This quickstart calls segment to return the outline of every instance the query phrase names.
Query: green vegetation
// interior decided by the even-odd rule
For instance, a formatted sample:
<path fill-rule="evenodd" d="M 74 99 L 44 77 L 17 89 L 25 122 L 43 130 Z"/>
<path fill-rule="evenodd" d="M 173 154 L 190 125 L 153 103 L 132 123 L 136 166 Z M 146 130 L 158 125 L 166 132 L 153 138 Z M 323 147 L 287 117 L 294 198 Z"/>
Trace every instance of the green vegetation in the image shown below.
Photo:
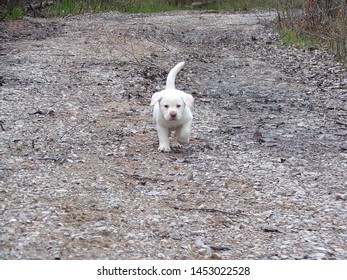
<path fill-rule="evenodd" d="M 260 9 L 272 9 L 277 7 L 277 3 L 278 1 L 265 0 L 251 1 L 245 1 L 236 0 L 232 1 L 222 1 L 218 4 L 213 4 L 209 6 L 208 7 L 212 10 L 241 10 Z"/>
<path fill-rule="evenodd" d="M 55 4 L 51 6 L 46 8 L 45 11 L 49 16 L 63 16 L 79 14 L 88 13 L 96 13 L 114 11 L 132 13 L 153 13 L 167 11 L 171 10 L 175 8 L 165 1 L 150 1 L 146 0 L 142 1 L 139 0 L 135 1 L 127 0 L 129 1 L 93 0 L 88 1 L 76 0 L 58 0 Z"/>
<path fill-rule="evenodd" d="M 78 4 L 76 1 L 68 0 L 59 0 L 61 1 L 57 1 L 54 5 L 49 8 L 47 8 L 47 12 L 51 15 L 64 17 L 64 16 L 77 14 L 81 12 L 81 10 L 82 6 L 79 5 L 83 3 L 83 1 L 82 1 Z"/>
<path fill-rule="evenodd" d="M 319 47 L 319 41 L 318 41 L 313 38 L 311 38 L 300 33 L 299 31 L 290 29 L 283 28 L 281 31 L 281 35 L 283 44 L 287 46 L 293 46 L 301 49 L 305 49 L 309 50 L 311 49 L 315 49 Z"/>
<path fill-rule="evenodd" d="M 24 14 L 23 9 L 20 7 L 14 7 L 12 10 L 7 13 L 6 14 L 1 11 L 0 14 L 0 18 L 3 17 L 7 20 L 17 20 L 22 18 Z"/>
<path fill-rule="evenodd" d="M 22 8 L 21 7 L 17 7 L 13 9 L 13 11 L 7 16 L 11 19 L 17 19 L 22 18 L 24 13 L 23 12 Z"/>
<path fill-rule="evenodd" d="M 63 17 L 69 15 L 73 15 L 87 13 L 95 13 L 113 11 L 132 13 L 153 13 L 170 11 L 175 10 L 239 10 L 275 8 L 278 1 L 274 0 L 221 0 L 217 1 L 209 0 L 80 0 L 30 1 L 24 1 L 18 0 L 11 3 L 0 0 L 0 11 L 7 11 L 6 19 L 14 19 L 19 18 L 24 15 L 23 11 L 32 12 L 28 3 L 35 3 L 38 11 L 48 17 Z M 17 17 L 13 16 L 9 16 L 9 10 L 12 13 L 16 13 Z M 18 12 L 19 8 L 22 12 L 19 16 Z M 4 15 L 0 13 L 0 17 L 4 17 Z"/>

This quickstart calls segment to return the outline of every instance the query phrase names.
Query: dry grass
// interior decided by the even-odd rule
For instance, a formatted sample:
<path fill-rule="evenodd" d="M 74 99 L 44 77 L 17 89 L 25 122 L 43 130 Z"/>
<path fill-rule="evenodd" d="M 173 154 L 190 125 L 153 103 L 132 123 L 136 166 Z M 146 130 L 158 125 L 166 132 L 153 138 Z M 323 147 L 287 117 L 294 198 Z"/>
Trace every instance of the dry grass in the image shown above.
<path fill-rule="evenodd" d="M 285 40 L 287 40 L 287 45 L 293 42 L 294 46 L 298 40 L 303 46 L 322 46 L 326 47 L 335 54 L 338 59 L 347 62 L 347 2 L 342 0 L 326 1 L 328 0 L 310 0 L 302 1 L 301 8 L 297 10 L 297 3 L 294 7 L 292 1 L 287 0 L 283 1 L 282 5 L 278 10 L 278 16 L 279 24 Z"/>

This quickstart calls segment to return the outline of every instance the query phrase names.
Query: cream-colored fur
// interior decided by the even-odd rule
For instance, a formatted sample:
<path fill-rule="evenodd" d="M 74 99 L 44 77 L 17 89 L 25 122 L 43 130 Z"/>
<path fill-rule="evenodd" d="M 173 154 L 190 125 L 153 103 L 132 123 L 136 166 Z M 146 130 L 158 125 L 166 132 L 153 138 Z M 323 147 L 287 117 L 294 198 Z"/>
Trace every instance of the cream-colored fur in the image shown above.
<path fill-rule="evenodd" d="M 179 146 L 189 142 L 191 129 L 192 120 L 193 118 L 191 110 L 194 104 L 194 100 L 193 96 L 175 88 L 175 79 L 177 74 L 186 63 L 182 62 L 176 65 L 173 69 L 171 69 L 167 78 L 165 90 L 153 94 L 151 101 L 151 106 L 154 106 L 153 113 L 153 117 L 156 123 L 159 140 L 159 146 L 158 150 L 164 152 L 168 152 L 171 150 L 169 142 L 169 136 L 172 130 L 174 132 L 174 139 L 173 146 Z"/>

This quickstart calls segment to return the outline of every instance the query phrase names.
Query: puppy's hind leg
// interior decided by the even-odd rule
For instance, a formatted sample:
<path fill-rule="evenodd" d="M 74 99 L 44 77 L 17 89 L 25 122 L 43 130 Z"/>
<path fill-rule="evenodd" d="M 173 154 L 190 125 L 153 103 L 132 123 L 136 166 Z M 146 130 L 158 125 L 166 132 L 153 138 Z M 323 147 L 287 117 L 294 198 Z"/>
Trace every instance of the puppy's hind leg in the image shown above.
<path fill-rule="evenodd" d="M 174 133 L 174 140 L 172 145 L 175 147 L 180 147 L 182 146 L 179 141 L 180 133 L 181 129 L 177 129 Z"/>
<path fill-rule="evenodd" d="M 191 122 L 187 122 L 189 123 L 184 124 L 179 131 L 178 135 L 177 136 L 177 142 L 181 144 L 188 144 L 190 139 L 191 127 Z"/>
<path fill-rule="evenodd" d="M 188 144 L 190 139 L 191 123 L 187 123 L 175 131 L 174 140 L 173 146 L 180 147 L 183 145 L 180 144 Z"/>

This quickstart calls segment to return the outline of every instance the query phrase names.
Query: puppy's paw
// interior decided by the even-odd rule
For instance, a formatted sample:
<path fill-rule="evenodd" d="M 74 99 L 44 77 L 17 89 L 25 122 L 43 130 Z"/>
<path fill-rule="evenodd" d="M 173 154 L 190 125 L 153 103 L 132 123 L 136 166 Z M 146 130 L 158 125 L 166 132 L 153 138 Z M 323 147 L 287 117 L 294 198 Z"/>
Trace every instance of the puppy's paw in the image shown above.
<path fill-rule="evenodd" d="M 181 148 L 182 146 L 178 141 L 174 141 L 172 145 L 174 147 Z"/>
<path fill-rule="evenodd" d="M 169 145 L 160 145 L 158 149 L 159 151 L 164 152 L 170 152 L 171 150 L 171 149 Z"/>
<path fill-rule="evenodd" d="M 182 137 L 181 137 L 177 140 L 179 144 L 188 144 L 190 140 L 189 136 L 184 138 Z"/>

